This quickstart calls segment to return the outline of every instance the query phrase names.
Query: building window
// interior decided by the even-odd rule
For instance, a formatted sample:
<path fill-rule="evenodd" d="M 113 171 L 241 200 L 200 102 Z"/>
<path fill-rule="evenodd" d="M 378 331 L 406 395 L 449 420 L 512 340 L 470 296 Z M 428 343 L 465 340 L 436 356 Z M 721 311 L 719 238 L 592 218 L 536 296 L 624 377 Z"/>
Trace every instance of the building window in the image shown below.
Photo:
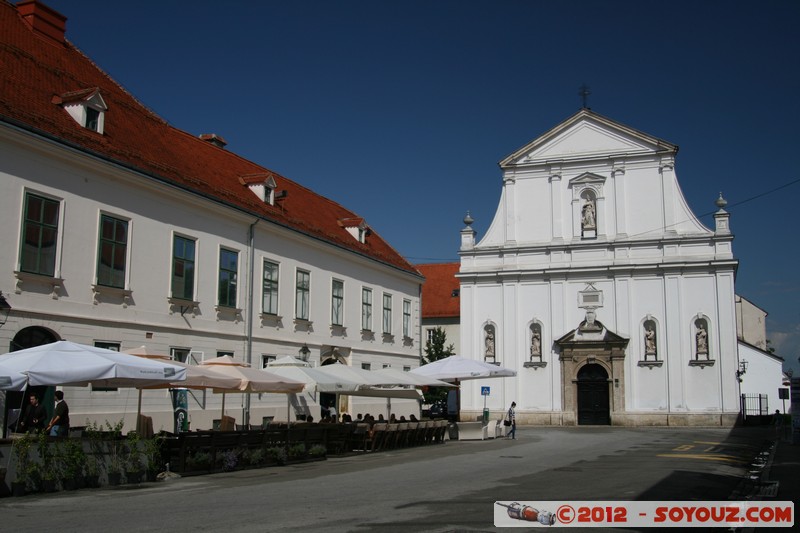
<path fill-rule="evenodd" d="M 266 369 L 270 363 L 274 362 L 277 358 L 276 355 L 269 355 L 265 354 L 263 355 L 262 356 L 262 369 Z"/>
<path fill-rule="evenodd" d="M 223 350 L 219 350 L 215 353 L 217 357 L 225 357 L 225 356 L 233 358 L 234 356 L 234 352 L 232 351 Z"/>
<path fill-rule="evenodd" d="M 383 334 L 392 334 L 392 296 L 387 293 L 383 293 Z"/>
<path fill-rule="evenodd" d="M 188 348 L 180 348 L 174 347 L 170 349 L 170 351 L 172 360 L 185 363 L 188 361 L 191 350 Z"/>
<path fill-rule="evenodd" d="M 361 329 L 364 331 L 372 331 L 372 289 L 368 288 L 362 288 L 362 298 Z"/>
<path fill-rule="evenodd" d="M 128 222 L 105 215 L 101 215 L 100 224 L 99 246 L 97 270 L 97 284 L 110 287 L 119 288 L 125 288 L 125 277 L 127 254 Z"/>
<path fill-rule="evenodd" d="M 302 270 L 297 270 L 296 275 L 296 285 L 295 318 L 302 320 L 309 320 L 310 280 L 310 273 Z"/>
<path fill-rule="evenodd" d="M 435 328 L 427 328 L 426 331 L 426 341 L 429 345 L 430 344 L 432 343 L 434 338 Z"/>
<path fill-rule="evenodd" d="M 96 341 L 94 344 L 95 347 L 120 352 L 121 343 L 117 342 Z M 116 387 L 104 387 L 92 385 L 92 392 L 114 392 L 119 389 Z"/>
<path fill-rule="evenodd" d="M 172 283 L 171 285 L 172 297 L 190 301 L 194 300 L 195 253 L 196 243 L 194 240 L 174 235 L 173 244 Z"/>
<path fill-rule="evenodd" d="M 362 370 L 370 370 L 371 368 L 371 364 L 369 363 L 361 363 L 361 366 Z"/>
<path fill-rule="evenodd" d="M 403 299 L 403 336 L 407 338 L 411 336 L 411 301 Z"/>
<path fill-rule="evenodd" d="M 86 128 L 99 133 L 100 121 L 100 111 L 94 108 L 86 106 Z"/>
<path fill-rule="evenodd" d="M 343 325 L 343 311 L 344 289 L 344 285 L 343 281 L 334 279 L 332 282 L 331 320 L 333 325 L 339 326 Z"/>
<path fill-rule="evenodd" d="M 263 283 L 262 306 L 262 312 L 267 314 L 278 315 L 278 286 L 279 264 L 265 260 L 263 264 Z"/>
<path fill-rule="evenodd" d="M 238 252 L 221 248 L 219 257 L 218 302 L 219 306 L 235 308 L 237 303 L 237 284 L 238 262 Z"/>
<path fill-rule="evenodd" d="M 58 201 L 27 193 L 25 199 L 22 246 L 20 264 L 21 271 L 53 277 L 55 273 L 57 250 L 59 214 L 60 205 Z"/>

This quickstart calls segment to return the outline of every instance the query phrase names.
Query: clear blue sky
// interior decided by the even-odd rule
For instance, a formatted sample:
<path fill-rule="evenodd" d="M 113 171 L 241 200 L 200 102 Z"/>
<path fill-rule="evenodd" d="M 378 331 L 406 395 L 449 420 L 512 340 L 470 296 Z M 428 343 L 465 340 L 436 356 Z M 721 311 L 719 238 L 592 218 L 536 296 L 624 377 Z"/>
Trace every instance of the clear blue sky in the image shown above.
<path fill-rule="evenodd" d="M 228 140 L 228 148 L 353 209 L 412 263 L 456 261 L 463 215 L 470 210 L 480 237 L 490 224 L 502 189 L 498 161 L 579 110 L 581 83 L 590 85 L 589 106 L 598 113 L 680 146 L 675 172 L 690 206 L 708 227 L 719 191 L 729 202 L 735 254 L 740 261 L 736 291 L 768 312 L 768 337 L 796 374 L 800 372 L 800 279 L 796 272 L 800 253 L 798 135 L 800 120 L 800 2 L 795 0 L 737 1 L 421 1 L 350 1 L 141 0 L 135 3 L 100 0 L 45 0 L 68 18 L 67 37 L 148 107 L 175 126 L 194 134 L 215 133 Z"/>

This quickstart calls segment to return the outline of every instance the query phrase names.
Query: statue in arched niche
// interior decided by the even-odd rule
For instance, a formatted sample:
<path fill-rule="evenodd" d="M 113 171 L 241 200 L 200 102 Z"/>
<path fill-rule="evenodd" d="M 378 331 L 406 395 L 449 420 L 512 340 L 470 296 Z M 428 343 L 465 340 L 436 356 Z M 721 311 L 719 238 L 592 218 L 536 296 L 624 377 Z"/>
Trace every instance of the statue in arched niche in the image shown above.
<path fill-rule="evenodd" d="M 708 359 L 709 355 L 708 342 L 708 334 L 706 324 L 704 320 L 698 320 L 696 324 L 697 329 L 695 337 L 696 347 L 696 352 L 697 356 L 704 355 Z"/>
<path fill-rule="evenodd" d="M 534 324 L 531 328 L 531 332 L 530 361 L 540 360 L 542 355 L 541 344 L 541 334 L 538 327 Z"/>
<path fill-rule="evenodd" d="M 496 355 L 495 348 L 495 341 L 494 330 L 493 326 L 488 325 L 485 329 L 485 359 L 494 361 Z"/>
<path fill-rule="evenodd" d="M 646 322 L 644 327 L 645 355 L 653 356 L 657 358 L 657 349 L 655 328 L 652 322 Z"/>
<path fill-rule="evenodd" d="M 592 196 L 587 196 L 581 210 L 581 223 L 582 229 L 596 229 L 596 206 Z"/>

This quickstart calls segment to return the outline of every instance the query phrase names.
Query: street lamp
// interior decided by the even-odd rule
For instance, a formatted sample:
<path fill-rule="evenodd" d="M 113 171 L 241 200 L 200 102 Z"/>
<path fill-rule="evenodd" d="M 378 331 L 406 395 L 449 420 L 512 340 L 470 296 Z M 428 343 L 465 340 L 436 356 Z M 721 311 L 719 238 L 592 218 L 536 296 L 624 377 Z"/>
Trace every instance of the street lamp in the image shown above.
<path fill-rule="evenodd" d="M 747 360 L 742 359 L 739 364 L 739 368 L 736 371 L 736 375 L 737 379 L 740 383 L 743 381 L 741 376 L 745 374 L 747 370 L 748 362 Z"/>
<path fill-rule="evenodd" d="M 0 290 L 0 327 L 6 324 L 9 315 L 12 308 L 8 303 L 3 294 Z"/>
<path fill-rule="evenodd" d="M 310 354 L 310 350 L 307 345 L 305 343 L 299 351 L 299 355 L 301 360 L 307 362 Z"/>

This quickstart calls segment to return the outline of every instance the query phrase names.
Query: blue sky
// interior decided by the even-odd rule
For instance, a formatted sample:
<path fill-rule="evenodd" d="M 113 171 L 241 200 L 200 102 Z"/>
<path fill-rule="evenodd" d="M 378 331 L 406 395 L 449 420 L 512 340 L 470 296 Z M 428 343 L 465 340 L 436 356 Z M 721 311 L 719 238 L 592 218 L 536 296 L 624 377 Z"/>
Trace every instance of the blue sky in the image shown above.
<path fill-rule="evenodd" d="M 737 1 L 453 1 L 343 1 L 147 0 L 113 3 L 103 0 L 45 0 L 68 18 L 67 37 L 139 100 L 176 127 L 194 134 L 215 133 L 228 140 L 228 149 L 276 171 L 354 210 L 412 263 L 456 261 L 462 218 L 470 210 L 480 239 L 492 220 L 502 188 L 497 162 L 579 110 L 578 88 L 585 82 L 590 88 L 589 106 L 598 113 L 680 146 L 675 172 L 691 208 L 709 227 L 720 190 L 729 202 L 735 254 L 740 261 L 736 291 L 768 312 L 768 339 L 800 375 L 800 278 L 794 273 L 800 256 L 797 217 L 800 180 L 796 147 L 800 120 L 800 2 L 793 0 Z"/>

